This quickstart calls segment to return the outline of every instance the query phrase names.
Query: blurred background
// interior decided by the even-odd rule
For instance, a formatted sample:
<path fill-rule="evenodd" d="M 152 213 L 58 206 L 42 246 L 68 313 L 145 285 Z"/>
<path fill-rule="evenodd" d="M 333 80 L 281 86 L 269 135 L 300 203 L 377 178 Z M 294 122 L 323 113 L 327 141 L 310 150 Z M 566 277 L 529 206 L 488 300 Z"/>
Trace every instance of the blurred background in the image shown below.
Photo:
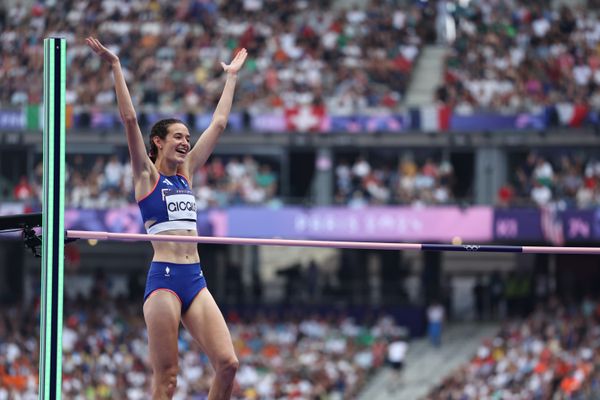
<path fill-rule="evenodd" d="M 67 229 L 144 233 L 133 190 L 124 131 L 119 118 L 110 70 L 85 46 L 84 37 L 94 34 L 119 55 L 144 135 L 161 118 L 174 116 L 186 122 L 195 139 L 208 124 L 225 82 L 219 61 L 229 61 L 240 47 L 248 48 L 249 58 L 240 74 L 228 127 L 208 163 L 194 174 L 199 235 L 301 239 L 449 243 L 598 246 L 600 235 L 600 4 L 597 0 L 228 0 L 134 0 L 29 1 L 4 0 L 0 5 L 0 216 L 41 211 L 43 37 L 58 36 L 67 38 Z M 599 256 L 443 253 L 203 245 L 199 248 L 206 279 L 229 324 L 241 364 L 234 393 L 235 399 L 599 399 L 600 395 L 600 262 Z M 141 307 L 146 271 L 152 256 L 150 244 L 79 241 L 66 246 L 63 381 L 64 399 L 146 399 L 150 375 Z M 40 261 L 26 250 L 18 234 L 5 232 L 0 243 L 0 399 L 37 399 L 40 279 Z M 205 399 L 212 375 L 211 366 L 185 331 L 180 331 L 180 374 L 176 399 Z"/>

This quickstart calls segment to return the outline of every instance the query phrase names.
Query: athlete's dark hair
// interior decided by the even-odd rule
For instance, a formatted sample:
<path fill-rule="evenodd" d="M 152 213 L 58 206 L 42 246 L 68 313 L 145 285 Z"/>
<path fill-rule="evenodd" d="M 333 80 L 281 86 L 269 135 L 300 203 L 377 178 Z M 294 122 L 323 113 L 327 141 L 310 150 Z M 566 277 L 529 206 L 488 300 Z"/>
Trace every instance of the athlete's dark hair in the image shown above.
<path fill-rule="evenodd" d="M 155 123 L 151 129 L 149 140 L 150 149 L 149 156 L 153 163 L 154 161 L 155 163 L 158 152 L 158 149 L 156 145 L 153 141 L 153 139 L 156 135 L 162 139 L 165 139 L 167 135 L 169 127 L 174 124 L 179 123 L 184 124 L 181 120 L 173 118 L 168 118 L 166 119 L 162 119 Z"/>

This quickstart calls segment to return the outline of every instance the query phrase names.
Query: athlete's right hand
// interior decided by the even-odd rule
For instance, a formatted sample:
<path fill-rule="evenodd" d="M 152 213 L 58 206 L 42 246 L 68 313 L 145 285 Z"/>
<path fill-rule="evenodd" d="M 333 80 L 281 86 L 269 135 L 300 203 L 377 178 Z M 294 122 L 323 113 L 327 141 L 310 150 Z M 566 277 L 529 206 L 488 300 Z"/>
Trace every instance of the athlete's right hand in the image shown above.
<path fill-rule="evenodd" d="M 104 46 L 102 44 L 99 40 L 93 37 L 87 37 L 86 40 L 87 45 L 97 54 L 104 60 L 112 64 L 119 61 L 119 58 L 112 52 Z"/>

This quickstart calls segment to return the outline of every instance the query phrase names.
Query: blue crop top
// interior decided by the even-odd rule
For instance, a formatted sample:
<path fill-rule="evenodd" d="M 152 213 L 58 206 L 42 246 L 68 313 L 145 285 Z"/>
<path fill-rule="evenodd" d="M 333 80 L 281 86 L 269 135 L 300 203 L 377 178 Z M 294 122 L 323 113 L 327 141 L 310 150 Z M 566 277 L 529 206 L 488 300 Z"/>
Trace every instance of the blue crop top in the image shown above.
<path fill-rule="evenodd" d="M 168 230 L 179 229 L 183 229 L 196 230 L 196 225 L 197 215 L 195 198 L 184 175 L 166 176 L 161 173 L 155 186 L 150 193 L 138 201 L 144 224 L 150 221 L 155 221 L 152 225 L 146 228 L 148 234 L 154 234 Z"/>

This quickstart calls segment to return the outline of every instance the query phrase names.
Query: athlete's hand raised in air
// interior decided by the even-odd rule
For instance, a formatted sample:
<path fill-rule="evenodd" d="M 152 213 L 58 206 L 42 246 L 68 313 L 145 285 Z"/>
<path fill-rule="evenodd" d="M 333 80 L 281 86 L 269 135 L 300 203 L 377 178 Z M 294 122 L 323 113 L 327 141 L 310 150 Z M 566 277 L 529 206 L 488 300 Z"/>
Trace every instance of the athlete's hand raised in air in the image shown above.
<path fill-rule="evenodd" d="M 224 71 L 230 74 L 236 74 L 240 70 L 244 63 L 247 56 L 247 52 L 245 48 L 241 48 L 236 55 L 229 65 L 221 61 L 222 68 L 223 66 Z"/>
<path fill-rule="evenodd" d="M 93 37 L 87 37 L 86 40 L 87 45 L 97 54 L 104 60 L 112 64 L 119 61 L 118 55 L 116 55 L 107 48 L 97 39 Z"/>

